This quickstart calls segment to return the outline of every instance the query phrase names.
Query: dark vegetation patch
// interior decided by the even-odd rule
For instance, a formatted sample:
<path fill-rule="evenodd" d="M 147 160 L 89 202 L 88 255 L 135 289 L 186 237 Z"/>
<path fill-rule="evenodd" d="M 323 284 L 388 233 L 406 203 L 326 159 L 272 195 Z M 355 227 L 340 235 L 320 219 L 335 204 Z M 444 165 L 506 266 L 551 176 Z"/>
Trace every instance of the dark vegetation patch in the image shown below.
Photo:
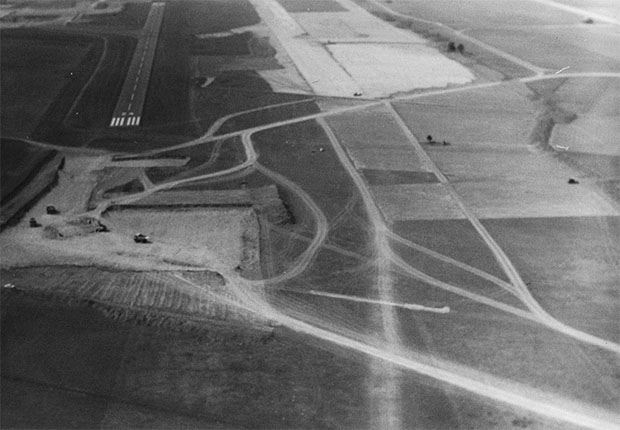
<path fill-rule="evenodd" d="M 245 162 L 245 151 L 242 143 L 239 137 L 231 138 L 208 142 L 204 144 L 192 146 L 163 153 L 159 155 L 173 157 L 189 157 L 190 159 L 184 166 L 152 167 L 145 170 L 151 182 L 158 183 L 192 177 L 225 170 Z"/>
<path fill-rule="evenodd" d="M 2 95 L 2 109 L 0 114 L 1 132 L 4 137 L 25 137 L 30 135 L 38 128 L 50 128 L 54 121 L 60 121 L 69 108 L 72 100 L 89 77 L 101 53 L 102 41 L 91 37 L 70 35 L 34 29 L 1 30 L 0 35 L 2 42 L 0 84 Z"/>
<path fill-rule="evenodd" d="M 315 121 L 306 121 L 259 132 L 253 135 L 254 146 L 259 155 L 259 162 L 265 166 L 283 175 L 304 189 L 321 208 L 328 220 L 334 219 L 342 210 L 342 206 L 356 190 L 351 178 L 341 165 L 327 137 L 321 127 Z M 302 212 L 307 212 L 306 208 L 298 208 Z M 293 213 L 298 213 L 294 208 Z"/>
<path fill-rule="evenodd" d="M 248 42 L 248 46 L 253 56 L 258 57 L 274 57 L 277 53 L 276 49 L 269 44 L 269 37 L 258 37 L 254 35 Z"/>
<path fill-rule="evenodd" d="M 104 192 L 103 195 L 104 198 L 108 198 L 120 195 L 131 194 L 140 192 L 144 191 L 144 187 L 141 181 L 137 178 L 130 181 L 115 187 L 109 189 Z"/>
<path fill-rule="evenodd" d="M 347 9 L 341 6 L 338 2 L 331 0 L 278 0 L 287 12 L 295 13 L 296 12 L 347 12 Z"/>
<path fill-rule="evenodd" d="M 184 26 L 188 34 L 198 34 L 217 33 L 227 31 L 236 28 L 254 25 L 259 23 L 260 19 L 251 4 L 246 0 L 229 0 L 225 1 L 217 0 L 206 0 L 202 1 L 185 1 L 181 2 L 186 8 L 187 12 L 186 21 Z M 166 8 L 172 4 L 167 2 Z"/>
<path fill-rule="evenodd" d="M 18 14 L 9 14 L 0 18 L 0 22 L 13 24 L 18 23 L 26 23 L 37 22 L 42 23 L 46 21 L 52 21 L 57 19 L 61 17 L 61 15 L 43 14 L 30 14 L 26 15 Z"/>
<path fill-rule="evenodd" d="M 102 54 L 103 44 L 98 38 L 95 47 L 91 49 L 80 65 L 77 73 L 77 77 L 68 83 L 64 88 L 62 92 L 54 101 L 46 112 L 34 133 L 35 139 L 43 141 L 53 141 L 67 114 L 69 113 L 74 101 L 94 71 Z M 76 116 L 80 115 L 79 111 L 75 111 L 71 113 Z"/>
<path fill-rule="evenodd" d="M 96 138 L 97 132 L 93 133 L 89 130 L 107 128 L 123 84 L 136 44 L 136 40 L 131 38 L 118 36 L 107 36 L 107 49 L 102 63 L 94 79 L 89 86 L 85 88 L 73 111 L 65 120 L 65 127 L 60 134 L 59 138 L 55 139 L 51 135 L 51 139 L 63 144 L 80 145 L 84 140 L 88 140 L 91 135 Z"/>
<path fill-rule="evenodd" d="M 193 107 L 195 116 L 201 120 L 200 125 L 204 126 L 203 112 L 190 104 L 189 98 L 192 81 L 190 66 L 191 50 L 197 34 L 221 32 L 258 23 L 259 19 L 251 5 L 246 0 L 237 0 L 229 2 L 209 1 L 200 2 L 192 1 L 167 3 L 162 24 L 147 96 L 144 104 L 143 123 L 153 131 L 192 136 L 201 132 L 191 113 Z M 249 73 L 238 80 L 251 87 L 256 84 L 257 75 Z M 216 85 L 222 82 L 229 92 L 237 87 L 225 76 L 217 79 Z M 207 118 L 208 125 L 225 113 L 218 109 L 216 119 Z M 226 49 L 225 43 L 220 49 Z"/>
<path fill-rule="evenodd" d="M 150 1 L 145 3 L 126 3 L 121 11 L 112 13 L 86 16 L 79 21 L 70 23 L 69 25 L 82 27 L 99 26 L 135 30 L 143 28 L 150 10 L 151 5 Z"/>
<path fill-rule="evenodd" d="M 25 7 L 35 9 L 59 9 L 72 8 L 76 6 L 77 0 L 55 0 L 53 1 L 34 1 L 16 2 L 20 7 L 25 8 Z M 11 1 L 6 3 L 12 3 Z"/>
<path fill-rule="evenodd" d="M 99 134 L 85 130 L 80 134 L 86 142 L 85 146 L 89 148 L 107 150 L 122 153 L 133 153 L 140 152 L 152 149 L 162 148 L 188 141 L 186 135 L 159 133 L 155 130 L 151 130 L 142 128 L 134 128 L 134 130 L 121 130 L 117 127 L 106 130 Z M 71 138 L 79 138 L 77 133 L 68 134 Z M 83 141 L 76 141 L 81 144 Z"/>
<path fill-rule="evenodd" d="M 375 294 L 376 278 L 373 268 L 364 266 L 363 260 L 370 257 L 374 251 L 365 209 L 357 190 L 348 173 L 341 164 L 322 128 L 314 120 L 259 132 L 252 136 L 261 164 L 287 178 L 302 188 L 316 203 L 327 218 L 329 225 L 327 243 L 344 249 L 345 255 L 326 248 L 321 249 L 308 269 L 302 275 L 279 286 L 289 288 L 355 292 L 363 297 Z M 309 238 L 314 237 L 315 223 L 304 203 L 297 200 L 294 193 L 280 192 L 298 224 L 313 226 Z M 359 324 L 366 331 L 375 329 L 367 308 L 362 312 L 359 305 L 342 299 L 327 309 L 337 315 L 349 312 L 358 312 Z M 301 240 L 294 229 L 290 229 L 288 239 L 282 230 L 270 231 L 272 248 L 260 251 L 271 252 L 273 262 L 281 258 L 282 247 L 274 239 L 300 244 Z M 313 301 L 311 296 L 298 298 L 300 302 Z M 294 255 L 288 248 L 284 253 Z M 305 248 L 310 243 L 306 239 Z M 278 300 L 277 294 L 273 299 Z"/>
<path fill-rule="evenodd" d="M 609 378 L 617 367 L 617 355 L 588 345 L 576 344 L 574 340 L 542 325 L 446 292 L 443 302 L 438 295 L 430 295 L 425 299 L 425 294 L 440 294 L 442 290 L 428 287 L 412 288 L 410 279 L 403 279 L 401 291 L 411 290 L 411 296 L 399 295 L 398 300 L 430 306 L 450 305 L 450 313 L 442 314 L 397 310 L 404 343 L 413 343 L 424 333 L 423 339 L 434 357 L 472 368 L 499 378 L 534 387 L 542 391 L 580 400 L 612 409 L 618 400 L 618 393 L 601 384 L 602 378 Z"/>
<path fill-rule="evenodd" d="M 370 185 L 386 185 L 409 184 L 432 183 L 436 183 L 439 181 L 433 172 L 421 172 L 403 171 L 385 170 L 363 169 L 362 174 Z"/>
<path fill-rule="evenodd" d="M 190 50 L 191 55 L 228 55 L 232 56 L 249 55 L 251 52 L 249 46 L 249 42 L 252 38 L 253 34 L 250 32 L 245 32 L 223 37 L 211 37 L 201 38 L 193 37 Z"/>
<path fill-rule="evenodd" d="M 143 126 L 165 125 L 165 132 L 172 134 L 186 134 L 192 136 L 197 135 L 198 130 L 192 122 L 188 97 L 191 80 L 189 59 L 190 51 L 190 34 L 187 23 L 193 9 L 193 2 L 167 2 L 165 8 L 148 88 L 143 110 L 142 119 Z"/>
<path fill-rule="evenodd" d="M 0 213 L 0 229 L 16 224 L 25 213 L 36 204 L 39 198 L 48 192 L 58 181 L 58 171 L 64 166 L 64 156 L 56 151 L 52 150 L 44 150 L 21 141 L 10 141 L 4 138 L 0 144 L 2 153 L 0 162 L 1 176 L 0 180 L 2 196 L 2 207 Z"/>
<path fill-rule="evenodd" d="M 219 74 L 207 88 L 196 91 L 193 107 L 196 115 L 200 120 L 201 127 L 205 131 L 220 117 L 251 109 L 282 103 L 306 100 L 307 96 L 295 94 L 274 93 L 268 83 L 254 71 L 226 71 Z M 234 118 L 226 122 L 224 126 L 226 131 L 236 131 L 242 128 L 263 124 L 279 119 L 281 114 L 286 119 L 287 117 L 304 115 L 319 108 L 311 107 L 308 102 L 298 106 L 293 104 L 289 110 L 279 108 L 276 113 L 268 110 L 255 113 L 245 120 L 241 119 L 241 126 L 234 125 L 240 119 Z M 234 121 L 229 125 L 229 121 Z"/>
<path fill-rule="evenodd" d="M 398 221 L 394 223 L 392 230 L 398 235 L 415 243 L 487 272 L 502 279 L 507 280 L 506 276 L 499 266 L 491 252 L 470 223 L 466 220 L 417 220 L 413 221 Z"/>
<path fill-rule="evenodd" d="M 212 426 L 266 428 L 365 428 L 367 423 L 366 366 L 361 358 L 339 351 L 340 355 L 318 348 L 310 340 L 282 329 L 263 342 L 252 328 L 211 328 L 201 335 L 173 331 L 159 327 L 140 327 L 103 318 L 94 308 L 69 306 L 25 296 L 3 298 L 2 363 L 3 392 L 2 401 L 2 422 L 5 427 L 92 428 L 102 426 L 105 417 L 115 419 L 115 427 L 126 427 L 128 418 L 137 419 L 141 427 L 152 428 L 153 422 L 171 424 L 170 428 L 178 427 L 180 422 L 204 428 Z M 56 400 L 35 406 L 29 399 L 49 399 Z M 115 415 L 120 403 L 133 412 Z M 143 413 L 141 420 L 135 416 Z"/>
<path fill-rule="evenodd" d="M 57 150 L 45 149 L 22 141 L 10 139 L 0 139 L 0 197 L 2 204 L 15 196 L 22 189 L 24 185 L 31 181 L 43 165 L 50 161 L 57 154 Z"/>

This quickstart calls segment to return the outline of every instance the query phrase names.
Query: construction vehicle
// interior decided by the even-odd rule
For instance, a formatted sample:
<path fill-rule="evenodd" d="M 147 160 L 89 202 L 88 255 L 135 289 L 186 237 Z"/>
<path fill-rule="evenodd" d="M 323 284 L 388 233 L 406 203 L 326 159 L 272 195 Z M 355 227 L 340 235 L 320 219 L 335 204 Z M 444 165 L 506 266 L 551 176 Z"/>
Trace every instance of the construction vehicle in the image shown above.
<path fill-rule="evenodd" d="M 134 235 L 134 242 L 139 243 L 146 244 L 151 243 L 149 236 L 147 236 L 141 233 L 138 233 Z"/>

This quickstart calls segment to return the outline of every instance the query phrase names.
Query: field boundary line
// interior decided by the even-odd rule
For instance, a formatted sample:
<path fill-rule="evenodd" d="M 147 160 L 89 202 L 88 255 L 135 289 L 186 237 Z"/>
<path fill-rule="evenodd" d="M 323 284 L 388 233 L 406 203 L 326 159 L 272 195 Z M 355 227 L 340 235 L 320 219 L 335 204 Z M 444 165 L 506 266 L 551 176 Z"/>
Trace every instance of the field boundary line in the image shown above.
<path fill-rule="evenodd" d="M 439 260 L 447 263 L 478 276 L 495 284 L 510 293 L 518 297 L 518 293 L 516 292 L 511 284 L 486 272 L 462 262 L 432 250 L 402 237 L 388 230 L 388 236 L 394 240 L 408 247 L 428 255 Z"/>
<path fill-rule="evenodd" d="M 420 157 L 426 159 L 431 163 L 432 169 L 442 184 L 489 248 L 517 291 L 520 299 L 533 314 L 537 316 L 540 323 L 561 333 L 586 343 L 620 354 L 620 345 L 614 342 L 606 340 L 571 327 L 554 318 L 539 304 L 531 294 L 527 286 L 520 276 L 516 268 L 503 250 L 474 214 L 467 207 L 446 177 L 423 149 L 411 131 L 389 101 L 383 102 L 392 113 L 397 122 L 409 138 L 412 145 Z"/>

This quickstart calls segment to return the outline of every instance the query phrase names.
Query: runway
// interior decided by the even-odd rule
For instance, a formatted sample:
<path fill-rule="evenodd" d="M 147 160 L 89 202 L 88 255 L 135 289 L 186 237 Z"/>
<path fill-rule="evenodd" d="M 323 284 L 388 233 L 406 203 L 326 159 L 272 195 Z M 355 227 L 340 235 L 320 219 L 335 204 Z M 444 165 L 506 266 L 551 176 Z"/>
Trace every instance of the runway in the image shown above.
<path fill-rule="evenodd" d="M 147 91 L 161 25 L 163 18 L 165 3 L 159 2 L 152 4 L 150 11 L 141 36 L 136 47 L 125 81 L 110 123 L 110 127 L 131 127 L 140 125 L 144 102 Z"/>

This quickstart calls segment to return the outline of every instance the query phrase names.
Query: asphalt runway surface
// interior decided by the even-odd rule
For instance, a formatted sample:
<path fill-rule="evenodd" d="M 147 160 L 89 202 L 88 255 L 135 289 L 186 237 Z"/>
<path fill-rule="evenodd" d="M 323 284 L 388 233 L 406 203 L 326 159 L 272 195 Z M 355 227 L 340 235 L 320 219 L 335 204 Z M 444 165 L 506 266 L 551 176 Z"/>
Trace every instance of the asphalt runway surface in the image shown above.
<path fill-rule="evenodd" d="M 109 127 L 134 127 L 140 125 L 144 103 L 147 91 L 161 25 L 163 19 L 165 3 L 160 2 L 152 4 L 142 35 L 139 40 L 111 121 Z"/>

